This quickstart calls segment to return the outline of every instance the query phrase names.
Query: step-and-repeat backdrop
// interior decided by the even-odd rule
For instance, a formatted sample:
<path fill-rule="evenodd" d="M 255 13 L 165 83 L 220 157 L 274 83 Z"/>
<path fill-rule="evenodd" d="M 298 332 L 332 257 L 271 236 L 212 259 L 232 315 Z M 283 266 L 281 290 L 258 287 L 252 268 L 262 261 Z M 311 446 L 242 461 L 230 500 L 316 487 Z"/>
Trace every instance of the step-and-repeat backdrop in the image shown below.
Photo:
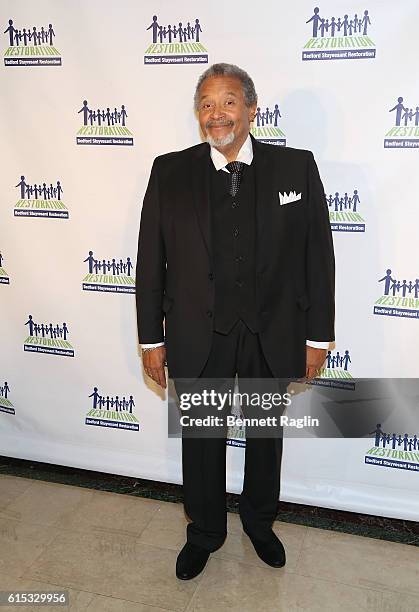
<path fill-rule="evenodd" d="M 143 375 L 138 346 L 134 290 L 138 230 L 142 201 L 154 156 L 196 144 L 201 139 L 193 109 L 194 88 L 200 73 L 212 63 L 224 61 L 242 66 L 254 78 L 260 106 L 251 132 L 271 145 L 312 149 L 319 166 L 329 208 L 337 262 L 337 344 L 329 355 L 321 378 L 340 381 L 362 376 L 415 377 L 418 373 L 419 266 L 417 252 L 419 177 L 419 86 L 415 43 L 419 11 L 416 0 L 400 3 L 358 0 L 310 2 L 223 3 L 222 8 L 188 0 L 142 3 L 135 1 L 2 0 L 0 11 L 2 63 L 0 70 L 0 122 L 1 126 L 0 219 L 0 454 L 170 482 L 181 482 L 180 439 L 167 437 L 167 397 Z M 419 426 L 416 431 L 384 431 L 371 418 L 371 436 L 358 439 L 286 439 L 280 499 L 410 519 L 419 519 Z M 233 431 L 228 442 L 228 490 L 240 493 L 244 454 L 243 432 Z"/>

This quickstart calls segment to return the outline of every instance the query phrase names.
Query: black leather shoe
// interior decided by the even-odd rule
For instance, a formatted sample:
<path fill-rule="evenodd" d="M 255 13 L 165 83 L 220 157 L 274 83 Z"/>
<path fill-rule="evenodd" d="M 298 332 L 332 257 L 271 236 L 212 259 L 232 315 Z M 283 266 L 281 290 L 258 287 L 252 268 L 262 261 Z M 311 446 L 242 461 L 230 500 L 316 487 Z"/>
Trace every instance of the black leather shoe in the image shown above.
<path fill-rule="evenodd" d="M 176 576 L 182 580 L 188 580 L 197 576 L 204 568 L 210 555 L 210 552 L 193 544 L 187 542 L 178 555 L 176 563 Z"/>
<path fill-rule="evenodd" d="M 271 538 L 267 541 L 262 541 L 254 538 L 245 528 L 244 531 L 249 537 L 259 558 L 267 564 L 276 568 L 283 567 L 286 562 L 285 550 L 281 542 L 273 531 L 271 533 Z"/>

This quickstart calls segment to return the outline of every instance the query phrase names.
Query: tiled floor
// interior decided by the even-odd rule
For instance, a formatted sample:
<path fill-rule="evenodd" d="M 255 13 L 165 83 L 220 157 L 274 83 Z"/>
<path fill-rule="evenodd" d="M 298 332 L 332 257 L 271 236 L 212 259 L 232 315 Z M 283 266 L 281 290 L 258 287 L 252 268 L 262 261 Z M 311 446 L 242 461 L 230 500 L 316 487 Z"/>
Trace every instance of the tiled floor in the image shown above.
<path fill-rule="evenodd" d="M 419 612 L 419 547 L 412 546 L 285 523 L 275 522 L 275 530 L 287 550 L 287 565 L 281 569 L 270 568 L 260 561 L 243 531 L 238 514 L 228 514 L 228 536 L 224 546 L 212 555 L 203 573 L 192 581 L 180 581 L 175 576 L 176 555 L 184 543 L 186 522 L 183 505 L 4 475 L 0 475 L 0 590 L 40 590 L 67 589 L 70 596 L 70 607 L 25 607 L 21 610 L 64 610 L 98 612 L 158 612 L 162 611 L 209 612 L 239 612 L 349 611 Z M 1 605 L 1 612 L 17 608 Z"/>

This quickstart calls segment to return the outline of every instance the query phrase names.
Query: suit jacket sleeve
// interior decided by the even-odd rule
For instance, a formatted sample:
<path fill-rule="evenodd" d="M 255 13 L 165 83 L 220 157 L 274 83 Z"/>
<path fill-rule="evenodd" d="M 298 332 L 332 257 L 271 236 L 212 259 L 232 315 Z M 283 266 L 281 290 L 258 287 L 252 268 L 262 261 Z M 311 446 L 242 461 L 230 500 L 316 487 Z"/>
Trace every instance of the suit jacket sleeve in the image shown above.
<path fill-rule="evenodd" d="M 323 186 L 314 157 L 310 150 L 308 161 L 308 169 L 309 223 L 306 266 L 307 272 L 307 284 L 310 306 L 307 312 L 307 338 L 314 341 L 331 341 L 335 340 L 334 329 L 335 305 L 335 264 L 332 235 L 330 225 L 328 209 Z"/>
<path fill-rule="evenodd" d="M 141 215 L 138 246 L 136 272 L 136 296 L 138 335 L 140 343 L 156 343 L 164 341 L 162 303 L 165 283 L 166 265 L 166 258 L 161 226 L 159 192 L 158 165 L 156 157 L 153 163 L 148 185 L 144 198 Z"/>

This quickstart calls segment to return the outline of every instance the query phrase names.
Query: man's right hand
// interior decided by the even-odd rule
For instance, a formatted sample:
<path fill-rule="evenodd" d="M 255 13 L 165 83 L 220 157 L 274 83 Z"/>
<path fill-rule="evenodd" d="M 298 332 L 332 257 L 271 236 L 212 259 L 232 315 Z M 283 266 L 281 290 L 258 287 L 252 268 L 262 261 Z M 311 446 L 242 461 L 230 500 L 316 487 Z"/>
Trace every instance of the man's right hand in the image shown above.
<path fill-rule="evenodd" d="M 147 375 L 163 388 L 166 388 L 166 379 L 164 367 L 166 360 L 166 349 L 163 345 L 144 352 L 142 354 L 143 363 L 144 369 Z"/>

